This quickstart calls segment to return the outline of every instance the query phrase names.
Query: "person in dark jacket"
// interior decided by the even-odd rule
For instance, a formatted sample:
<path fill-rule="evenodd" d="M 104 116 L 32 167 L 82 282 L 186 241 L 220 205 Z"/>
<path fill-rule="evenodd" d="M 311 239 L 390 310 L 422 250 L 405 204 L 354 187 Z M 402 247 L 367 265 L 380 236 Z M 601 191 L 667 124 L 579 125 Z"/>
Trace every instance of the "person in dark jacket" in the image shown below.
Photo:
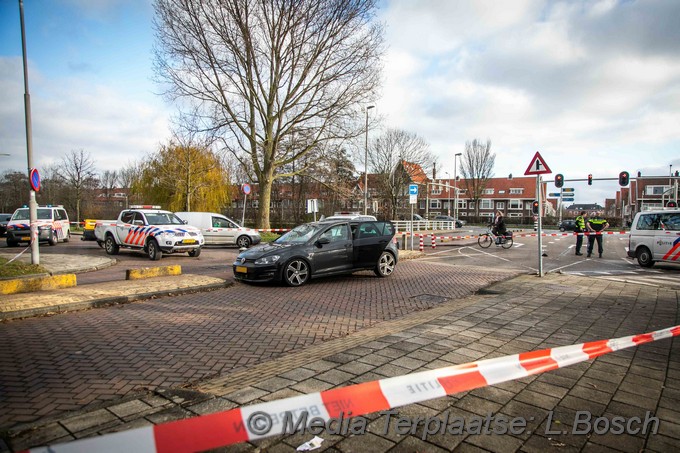
<path fill-rule="evenodd" d="M 496 215 L 494 219 L 492 231 L 495 236 L 502 236 L 506 235 L 507 231 L 504 220 L 504 216 L 501 211 L 497 211 Z M 496 238 L 496 244 L 499 245 L 502 238 L 498 237 L 500 238 Z"/>
<path fill-rule="evenodd" d="M 580 256 L 582 255 L 581 250 L 583 242 L 583 237 L 586 230 L 586 221 L 587 215 L 586 211 L 581 211 L 579 216 L 576 217 L 575 222 L 576 242 L 575 251 L 575 255 Z"/>
<path fill-rule="evenodd" d="M 599 213 L 595 213 L 587 220 L 587 226 L 589 233 L 587 251 L 587 257 L 590 257 L 592 253 L 595 241 L 597 240 L 599 258 L 602 258 L 603 248 L 603 241 L 602 234 L 607 227 L 609 227 L 607 220 L 600 216 Z"/>

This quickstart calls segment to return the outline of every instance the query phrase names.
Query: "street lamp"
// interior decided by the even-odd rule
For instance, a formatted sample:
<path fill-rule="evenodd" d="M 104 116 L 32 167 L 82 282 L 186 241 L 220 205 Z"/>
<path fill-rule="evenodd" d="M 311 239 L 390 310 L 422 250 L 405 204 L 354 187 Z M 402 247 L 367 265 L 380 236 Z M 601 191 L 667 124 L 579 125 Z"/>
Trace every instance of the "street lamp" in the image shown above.
<path fill-rule="evenodd" d="M 447 211 L 447 215 L 450 216 L 451 214 L 450 204 L 451 200 L 450 195 L 450 176 L 449 172 L 444 172 L 447 176 L 449 181 L 447 184 L 446 189 L 447 187 L 447 207 L 448 207 Z"/>
<path fill-rule="evenodd" d="M 458 153 L 454 154 L 454 195 L 455 199 L 454 210 L 454 229 L 455 227 L 455 222 L 458 218 L 457 209 L 458 211 L 458 199 L 457 176 L 457 157 L 462 155 L 462 153 Z"/>
<path fill-rule="evenodd" d="M 365 123 L 366 127 L 365 132 L 365 166 L 364 189 L 364 215 L 367 215 L 368 191 L 368 110 L 374 108 L 374 105 L 368 105 L 365 110 L 365 119 L 366 117 Z"/>

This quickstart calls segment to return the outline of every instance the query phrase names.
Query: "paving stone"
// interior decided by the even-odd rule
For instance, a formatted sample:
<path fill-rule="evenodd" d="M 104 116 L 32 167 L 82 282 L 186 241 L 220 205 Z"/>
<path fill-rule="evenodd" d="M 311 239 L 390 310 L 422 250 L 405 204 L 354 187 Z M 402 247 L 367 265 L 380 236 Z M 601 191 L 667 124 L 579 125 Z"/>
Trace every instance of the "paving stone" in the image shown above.
<path fill-rule="evenodd" d="M 224 396 L 225 398 L 241 405 L 248 403 L 269 393 L 267 391 L 251 387 L 246 387 L 241 390 L 237 391 Z"/>
<path fill-rule="evenodd" d="M 140 400 L 135 400 L 124 403 L 106 408 L 115 415 L 122 418 L 135 414 L 139 413 L 144 412 L 152 407 L 146 403 Z"/>
<path fill-rule="evenodd" d="M 258 383 L 253 386 L 268 392 L 274 392 L 289 386 L 295 382 L 295 381 L 279 377 L 274 377 Z"/>
<path fill-rule="evenodd" d="M 179 407 L 173 407 L 150 415 L 144 418 L 150 421 L 154 424 L 158 424 L 189 418 L 195 416 L 191 412 Z"/>
<path fill-rule="evenodd" d="M 338 385 L 346 382 L 355 377 L 354 375 L 337 369 L 334 369 L 317 375 L 316 379 L 323 381 L 328 382 L 335 385 Z"/>
<path fill-rule="evenodd" d="M 24 432 L 15 437 L 10 438 L 8 443 L 13 451 L 20 451 L 39 446 L 56 443 L 61 440 L 71 440 L 75 439 L 64 427 L 56 423 L 51 423 L 38 429 Z"/>
<path fill-rule="evenodd" d="M 369 451 L 375 453 L 387 452 L 389 450 L 394 446 L 394 443 L 382 437 L 369 433 L 359 436 L 349 437 L 336 444 L 335 448 L 344 453 L 364 453 Z"/>
<path fill-rule="evenodd" d="M 317 372 L 306 368 L 296 368 L 296 369 L 286 372 L 280 375 L 280 377 L 286 379 L 297 382 L 302 381 L 311 377 L 315 376 Z"/>
<path fill-rule="evenodd" d="M 200 415 L 204 415 L 229 410 L 239 406 L 233 402 L 223 398 L 217 398 L 212 399 L 188 406 L 187 405 L 186 409 L 196 414 Z"/>
<path fill-rule="evenodd" d="M 374 366 L 356 361 L 349 363 L 345 364 L 338 367 L 337 370 L 349 373 L 355 375 L 360 375 L 372 370 Z"/>
<path fill-rule="evenodd" d="M 61 423 L 70 433 L 75 433 L 113 421 L 117 420 L 115 415 L 103 409 L 67 418 L 61 421 Z"/>

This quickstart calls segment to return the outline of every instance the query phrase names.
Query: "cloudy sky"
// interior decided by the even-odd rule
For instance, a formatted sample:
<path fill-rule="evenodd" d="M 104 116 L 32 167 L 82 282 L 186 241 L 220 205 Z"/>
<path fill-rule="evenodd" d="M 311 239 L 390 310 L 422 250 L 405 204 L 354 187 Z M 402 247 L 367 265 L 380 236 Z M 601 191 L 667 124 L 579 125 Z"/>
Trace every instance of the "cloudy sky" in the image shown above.
<path fill-rule="evenodd" d="M 591 172 L 595 178 L 615 178 L 621 170 L 648 175 L 666 175 L 680 169 L 680 31 L 680 4 L 677 0 L 603 1 L 480 0 L 456 1 L 387 0 L 382 3 L 378 18 L 386 24 L 387 51 L 382 95 L 371 114 L 379 114 L 385 126 L 415 132 L 427 140 L 445 172 L 453 175 L 453 154 L 464 151 L 465 141 L 490 139 L 496 157 L 495 176 L 521 176 L 538 150 L 554 173 L 563 173 L 566 179 L 583 179 Z M 91 153 L 100 170 L 113 170 L 152 151 L 169 138 L 173 107 L 164 102 L 152 80 L 151 49 L 153 40 L 151 0 L 24 0 L 33 127 L 34 165 L 39 168 L 59 160 L 68 151 L 81 148 Z M 23 105 L 23 78 L 18 0 L 0 0 L 0 155 L 0 170 L 27 168 Z M 591 188 L 584 183 L 568 183 L 564 186 L 576 188 L 576 202 L 600 202 L 615 194 L 616 182 L 595 182 Z"/>

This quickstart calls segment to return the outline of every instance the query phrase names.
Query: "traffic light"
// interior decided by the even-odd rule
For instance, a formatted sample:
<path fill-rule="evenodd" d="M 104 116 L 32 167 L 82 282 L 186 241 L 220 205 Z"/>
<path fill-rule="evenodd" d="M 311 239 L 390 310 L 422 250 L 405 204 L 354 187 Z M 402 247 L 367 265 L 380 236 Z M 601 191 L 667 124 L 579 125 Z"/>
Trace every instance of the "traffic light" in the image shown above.
<path fill-rule="evenodd" d="M 593 178 L 592 174 L 589 174 L 587 179 L 588 181 L 588 185 L 592 185 L 592 182 Z"/>
<path fill-rule="evenodd" d="M 562 174 L 557 174 L 555 177 L 555 181 L 554 183 L 557 188 L 562 188 L 564 184 L 564 178 Z"/>
<path fill-rule="evenodd" d="M 637 173 L 637 177 L 640 178 L 641 176 L 641 171 L 638 171 Z"/>
<path fill-rule="evenodd" d="M 619 175 L 619 185 L 623 187 L 623 186 L 627 186 L 629 183 L 629 173 L 626 171 L 622 171 Z"/>
<path fill-rule="evenodd" d="M 539 202 L 536 200 L 535 199 L 532 203 L 532 213 L 535 215 L 539 214 Z"/>
<path fill-rule="evenodd" d="M 680 175 L 680 171 L 677 171 L 676 169 L 675 176 L 675 177 L 679 177 Z"/>
<path fill-rule="evenodd" d="M 677 203 L 674 201 L 668 201 L 666 205 L 667 207 L 672 208 L 677 208 Z"/>

